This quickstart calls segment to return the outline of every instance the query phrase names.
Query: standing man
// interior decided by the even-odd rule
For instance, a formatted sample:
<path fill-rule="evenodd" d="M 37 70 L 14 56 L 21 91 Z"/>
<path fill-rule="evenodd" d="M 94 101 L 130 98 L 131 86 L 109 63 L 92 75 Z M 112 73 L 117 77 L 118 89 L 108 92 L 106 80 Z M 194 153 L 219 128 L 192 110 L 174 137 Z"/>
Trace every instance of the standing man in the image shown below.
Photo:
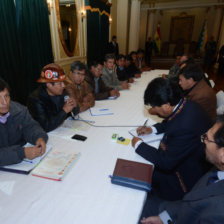
<path fill-rule="evenodd" d="M 46 143 L 48 139 L 47 135 L 39 125 L 36 121 L 33 120 L 28 111 L 26 107 L 23 106 L 18 103 L 11 101 L 10 96 L 10 92 L 8 84 L 0 78 L 0 166 L 15 164 L 21 162 L 24 158 L 33 159 L 40 156 L 44 154 L 46 149 Z M 23 147 L 28 142 L 36 146 L 32 147 Z"/>
<path fill-rule="evenodd" d="M 213 66 L 215 62 L 215 57 L 217 44 L 214 40 L 214 36 L 211 36 L 209 42 L 208 40 L 205 46 L 205 54 L 203 64 L 203 69 L 207 71 L 208 72 L 210 71 Z"/>
<path fill-rule="evenodd" d="M 119 53 L 119 47 L 117 41 L 117 37 L 115 35 L 112 37 L 112 41 L 108 43 L 107 52 L 107 54 L 114 54 L 114 55 L 116 58 Z"/>
<path fill-rule="evenodd" d="M 219 75 L 223 75 L 224 73 L 224 45 L 223 45 L 220 50 L 219 53 L 218 63 L 219 63 L 217 74 Z"/>
<path fill-rule="evenodd" d="M 146 63 L 149 67 L 150 66 L 152 53 L 153 47 L 153 43 L 151 37 L 148 37 L 148 40 L 146 41 L 145 48 L 145 53 Z"/>
<path fill-rule="evenodd" d="M 205 134 L 201 138 L 205 145 L 205 151 L 207 160 L 215 166 L 212 172 L 209 172 L 202 177 L 188 194 L 186 194 L 182 200 L 173 202 L 164 202 L 160 205 L 156 215 L 160 216 L 154 216 L 142 219 L 141 224 L 173 224 L 171 223 L 179 224 L 192 224 L 207 223 L 222 224 L 224 220 L 224 151 L 224 115 L 218 117 L 216 124 Z M 153 208 L 154 204 L 151 205 Z"/>
<path fill-rule="evenodd" d="M 107 54 L 106 56 L 105 54 L 104 66 L 102 72 L 102 79 L 106 85 L 106 86 L 110 87 L 114 89 L 120 90 L 125 89 L 129 89 L 129 83 L 128 85 L 127 81 L 123 81 L 123 82 L 118 80 L 116 70 L 115 59 L 113 54 Z"/>
<path fill-rule="evenodd" d="M 153 163 L 155 167 L 152 179 L 152 194 L 157 196 L 166 200 L 176 200 L 180 199 L 188 192 L 189 192 L 198 179 L 208 170 L 208 164 L 204 162 L 204 156 L 203 145 L 200 140 L 200 136 L 210 128 L 212 124 L 208 116 L 205 112 L 199 105 L 184 98 L 182 98 L 181 92 L 177 85 L 164 78 L 156 78 L 149 83 L 144 95 L 144 101 L 145 105 L 150 105 L 156 112 L 159 116 L 165 118 L 162 123 L 158 123 L 150 127 L 139 127 L 137 130 L 140 138 L 134 137 L 132 140 L 132 144 L 138 154 L 147 160 Z M 158 150 L 153 147 L 141 141 L 141 135 L 151 134 L 152 133 L 159 134 L 164 132 L 164 136 L 160 143 Z M 150 204 L 150 200 L 151 194 L 149 194 L 148 199 Z"/>
<path fill-rule="evenodd" d="M 41 77 L 36 82 L 41 83 L 40 87 L 35 90 L 29 97 L 28 102 L 28 107 L 30 112 L 34 119 L 38 121 L 45 131 L 51 131 L 58 127 L 70 114 L 75 115 L 79 112 L 79 108 L 74 98 L 67 99 L 65 91 L 64 92 L 65 86 L 64 82 L 65 80 L 65 75 L 63 69 L 58 65 L 52 63 L 44 66 L 41 72 Z"/>

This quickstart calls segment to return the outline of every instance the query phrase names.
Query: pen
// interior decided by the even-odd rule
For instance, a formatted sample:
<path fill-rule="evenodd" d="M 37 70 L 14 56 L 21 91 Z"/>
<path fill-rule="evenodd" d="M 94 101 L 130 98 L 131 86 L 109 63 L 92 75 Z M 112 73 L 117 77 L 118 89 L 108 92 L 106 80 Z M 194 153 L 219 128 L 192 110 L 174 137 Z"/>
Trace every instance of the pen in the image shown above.
<path fill-rule="evenodd" d="M 134 135 L 133 135 L 129 130 L 129 134 L 134 137 L 136 136 Z"/>
<path fill-rule="evenodd" d="M 32 163 L 34 163 L 32 161 L 24 159 L 23 161 L 25 162 Z"/>
<path fill-rule="evenodd" d="M 106 109 L 99 109 L 99 111 L 107 111 L 109 109 L 104 108 Z"/>
<path fill-rule="evenodd" d="M 148 120 L 147 118 L 143 125 L 141 129 L 140 130 L 140 131 L 144 129 L 145 128 L 148 121 Z M 139 134 L 138 135 L 139 137 Z"/>

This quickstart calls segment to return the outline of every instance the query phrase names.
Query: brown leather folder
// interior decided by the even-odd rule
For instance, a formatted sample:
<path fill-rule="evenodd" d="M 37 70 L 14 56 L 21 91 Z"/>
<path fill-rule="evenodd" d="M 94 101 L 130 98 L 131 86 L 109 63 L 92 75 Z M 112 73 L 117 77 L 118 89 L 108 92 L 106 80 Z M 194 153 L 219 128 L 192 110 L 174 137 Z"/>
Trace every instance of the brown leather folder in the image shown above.
<path fill-rule="evenodd" d="M 153 165 L 128 160 L 120 159 L 118 157 L 115 167 L 113 175 L 111 178 L 111 183 L 116 184 L 133 188 L 141 190 L 150 191 L 151 189 L 151 184 L 153 169 Z"/>

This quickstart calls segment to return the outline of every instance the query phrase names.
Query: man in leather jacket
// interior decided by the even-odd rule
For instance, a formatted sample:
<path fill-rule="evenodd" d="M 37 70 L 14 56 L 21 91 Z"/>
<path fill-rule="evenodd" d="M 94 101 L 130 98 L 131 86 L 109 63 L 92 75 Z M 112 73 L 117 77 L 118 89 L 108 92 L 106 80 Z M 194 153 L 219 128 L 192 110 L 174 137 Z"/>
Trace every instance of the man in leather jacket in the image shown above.
<path fill-rule="evenodd" d="M 64 81 L 65 80 L 65 76 L 64 72 L 62 68 L 56 64 L 47 64 L 42 70 L 40 79 L 37 80 L 38 83 L 42 83 L 40 87 L 35 90 L 29 97 L 28 102 L 28 108 L 30 112 L 34 119 L 38 121 L 45 131 L 50 131 L 56 129 L 70 114 L 73 116 L 79 112 L 79 108 L 74 98 L 66 96 Z"/>

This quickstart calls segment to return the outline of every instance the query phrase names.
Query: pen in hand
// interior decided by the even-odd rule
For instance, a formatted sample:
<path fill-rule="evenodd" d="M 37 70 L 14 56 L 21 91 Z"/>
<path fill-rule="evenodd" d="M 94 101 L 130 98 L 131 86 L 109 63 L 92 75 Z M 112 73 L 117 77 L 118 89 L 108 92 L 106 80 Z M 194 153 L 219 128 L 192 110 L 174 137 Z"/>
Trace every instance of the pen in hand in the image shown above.
<path fill-rule="evenodd" d="M 146 120 L 141 128 L 138 133 L 138 136 L 142 134 L 141 131 L 145 128 L 148 121 L 148 119 L 146 119 Z"/>

